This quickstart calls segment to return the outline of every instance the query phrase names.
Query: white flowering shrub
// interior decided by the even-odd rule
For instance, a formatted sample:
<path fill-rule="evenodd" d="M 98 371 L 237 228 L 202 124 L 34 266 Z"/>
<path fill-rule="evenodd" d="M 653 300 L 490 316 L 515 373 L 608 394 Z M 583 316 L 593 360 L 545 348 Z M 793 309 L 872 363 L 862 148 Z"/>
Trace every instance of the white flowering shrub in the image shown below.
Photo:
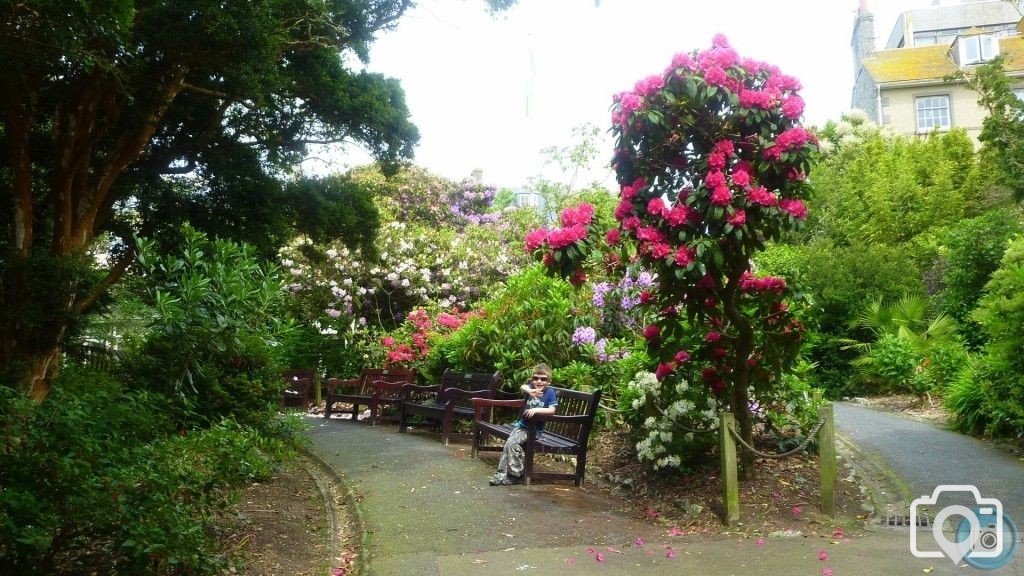
<path fill-rule="evenodd" d="M 656 469 L 689 469 L 704 463 L 709 449 L 716 442 L 720 407 L 714 395 L 701 394 L 701 390 L 693 388 L 683 379 L 672 382 L 658 379 L 653 372 L 637 372 L 619 398 L 619 408 L 626 413 L 626 418 L 636 442 L 635 446 L 638 459 Z"/>
<path fill-rule="evenodd" d="M 381 208 L 384 221 L 369 252 L 348 248 L 339 242 L 321 245 L 300 237 L 278 252 L 287 280 L 287 289 L 292 295 L 293 311 L 319 334 L 345 345 L 346 350 L 361 350 L 359 358 L 339 359 L 332 364 L 347 367 L 384 357 L 379 339 L 401 325 L 412 310 L 419 309 L 453 312 L 469 310 L 499 284 L 530 261 L 521 241 L 526 231 L 537 224 L 539 216 L 529 210 L 515 209 L 480 215 L 493 198 L 492 189 L 467 182 L 457 185 L 432 176 L 421 182 L 416 179 L 423 171 L 407 171 L 394 182 L 378 181 L 376 173 L 363 170 L 357 176 Z M 444 205 L 438 211 L 420 204 Z M 330 365 L 325 371 L 335 375 Z"/>

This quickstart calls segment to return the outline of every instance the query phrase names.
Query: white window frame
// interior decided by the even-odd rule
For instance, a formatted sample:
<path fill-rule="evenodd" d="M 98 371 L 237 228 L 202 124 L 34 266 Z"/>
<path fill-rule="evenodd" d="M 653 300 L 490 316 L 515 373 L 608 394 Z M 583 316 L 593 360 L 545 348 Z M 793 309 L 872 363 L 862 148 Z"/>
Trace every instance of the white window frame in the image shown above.
<path fill-rule="evenodd" d="M 933 94 L 935 95 L 919 96 L 915 98 L 915 121 L 918 133 L 930 132 L 937 128 L 941 131 L 949 130 L 952 126 L 951 101 L 949 94 Z"/>
<path fill-rule="evenodd" d="M 964 36 L 960 37 L 957 43 L 960 57 L 959 60 L 961 66 L 977 64 L 990 60 L 999 55 L 999 43 L 996 35 L 986 34 L 978 34 L 980 35 Z"/>

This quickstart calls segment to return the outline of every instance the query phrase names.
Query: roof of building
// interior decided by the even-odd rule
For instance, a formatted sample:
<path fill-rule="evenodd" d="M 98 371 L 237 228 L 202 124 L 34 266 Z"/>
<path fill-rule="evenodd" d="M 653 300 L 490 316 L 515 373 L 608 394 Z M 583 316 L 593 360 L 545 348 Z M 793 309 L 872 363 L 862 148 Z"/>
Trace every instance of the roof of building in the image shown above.
<path fill-rule="evenodd" d="M 882 50 L 863 60 L 864 67 L 875 81 L 881 84 L 907 82 L 919 82 L 932 80 L 941 82 L 943 78 L 957 71 L 958 67 L 949 54 L 950 45 L 933 45 L 923 47 Z M 1004 67 L 1007 72 L 1024 72 L 1024 36 L 1000 37 L 999 44 L 1000 53 L 1004 58 Z"/>

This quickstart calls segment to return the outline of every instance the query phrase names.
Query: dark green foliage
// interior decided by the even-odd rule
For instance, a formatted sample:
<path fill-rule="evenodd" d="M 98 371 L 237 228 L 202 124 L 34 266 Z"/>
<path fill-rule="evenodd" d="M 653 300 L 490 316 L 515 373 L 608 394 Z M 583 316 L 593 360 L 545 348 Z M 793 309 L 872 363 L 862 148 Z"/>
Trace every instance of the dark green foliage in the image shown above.
<path fill-rule="evenodd" d="M 60 344 L 70 323 L 95 305 L 96 297 L 118 280 L 131 258 L 111 258 L 111 276 L 66 282 L 35 282 L 33 274 L 46 275 L 45 267 L 34 265 L 50 257 L 60 266 L 96 247 L 96 239 L 109 232 L 114 255 L 128 254 L 133 236 L 146 236 L 168 251 L 179 239 L 180 224 L 186 220 L 210 233 L 250 243 L 267 256 L 296 231 L 365 243 L 375 230 L 364 201 L 348 202 L 355 215 L 324 204 L 353 199 L 331 191 L 332 183 L 286 185 L 295 167 L 315 146 L 358 142 L 390 173 L 411 156 L 418 137 L 397 81 L 361 69 L 375 35 L 390 28 L 411 4 L 410 0 L 330 0 L 323 2 L 260 0 L 227 3 L 216 0 L 67 2 L 43 0 L 0 4 L 0 144 L 0 261 L 4 262 L 0 302 L 0 365 L 21 367 L 20 387 L 40 401 L 49 392 Z M 58 301 L 49 326 L 7 321 L 25 310 L 46 307 Z"/>
<path fill-rule="evenodd" d="M 985 431 L 993 435 L 1024 436 L 1024 237 L 1018 237 L 1010 243 L 998 269 L 985 287 L 985 293 L 971 317 L 982 326 L 988 338 L 982 362 L 984 372 L 979 371 L 977 383 L 984 393 Z"/>
<path fill-rule="evenodd" d="M 280 439 L 284 430 L 265 426 L 265 436 L 226 420 L 208 430 L 177 433 L 164 410 L 167 399 L 147 391 L 125 391 L 110 376 L 66 366 L 53 393 L 41 404 L 30 402 L 8 388 L 0 388 L 0 508 L 0 574 L 110 574 L 133 575 L 170 574 L 218 574 L 230 560 L 219 547 L 214 522 L 231 502 L 230 487 L 267 477 L 277 461 L 289 452 Z"/>
<path fill-rule="evenodd" d="M 993 180 L 1010 191 L 1017 201 L 1024 201 L 1024 122 L 1020 121 L 1024 113 L 1024 104 L 1013 91 L 1017 83 L 1006 74 L 1003 65 L 1006 57 L 1000 56 L 985 64 L 972 68 L 970 76 L 964 72 L 958 74 L 960 79 L 966 80 L 968 86 L 979 94 L 978 104 L 987 112 L 979 137 L 982 147 L 980 154 L 982 165 L 988 168 Z"/>
<path fill-rule="evenodd" d="M 146 344 L 131 361 L 131 373 L 137 387 L 158 391 L 178 401 L 177 408 L 182 423 L 213 423 L 229 416 L 245 423 L 257 423 L 267 418 L 268 411 L 276 405 L 282 384 L 279 373 L 283 366 L 277 363 L 273 348 L 279 335 L 288 331 L 289 325 L 279 320 L 284 302 L 283 285 L 276 268 L 263 265 L 255 257 L 252 247 L 222 240 L 209 240 L 205 235 L 187 226 L 183 230 L 184 242 L 182 254 L 160 257 L 150 254 L 144 246 L 139 258 L 150 283 L 150 293 L 156 314 Z"/>
<path fill-rule="evenodd" d="M 950 228 L 943 238 L 945 249 L 937 265 L 941 273 L 941 290 L 935 297 L 939 309 L 953 318 L 960 324 L 962 337 L 975 349 L 984 343 L 984 335 L 977 323 L 970 319 L 970 315 L 982 294 L 983 288 L 998 267 L 1011 236 L 1024 231 L 1024 225 L 1019 211 L 1002 209 L 991 211 L 973 218 L 962 221 Z"/>

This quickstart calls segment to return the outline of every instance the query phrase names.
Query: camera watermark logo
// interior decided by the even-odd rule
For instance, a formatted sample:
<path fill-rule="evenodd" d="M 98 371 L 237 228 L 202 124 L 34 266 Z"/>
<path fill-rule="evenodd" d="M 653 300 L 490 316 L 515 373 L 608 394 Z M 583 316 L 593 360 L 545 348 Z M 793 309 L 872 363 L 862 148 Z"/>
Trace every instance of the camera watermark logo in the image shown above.
<path fill-rule="evenodd" d="M 972 485 L 941 485 L 936 487 L 931 496 L 922 496 L 911 503 L 910 520 L 910 546 L 913 556 L 921 558 L 934 558 L 949 557 L 955 564 L 964 561 L 977 569 L 996 569 L 1006 564 L 1012 557 L 1016 549 L 1018 534 L 1012 520 L 1004 515 L 1002 503 L 997 498 L 982 498 L 977 488 Z M 917 526 L 922 507 L 934 506 L 943 494 L 948 495 L 962 494 L 972 499 L 969 507 L 959 504 L 947 505 L 937 512 L 932 523 L 932 537 L 940 550 L 931 550 L 926 543 L 918 541 Z M 944 532 L 943 528 L 951 517 L 961 517 L 950 540 Z"/>

